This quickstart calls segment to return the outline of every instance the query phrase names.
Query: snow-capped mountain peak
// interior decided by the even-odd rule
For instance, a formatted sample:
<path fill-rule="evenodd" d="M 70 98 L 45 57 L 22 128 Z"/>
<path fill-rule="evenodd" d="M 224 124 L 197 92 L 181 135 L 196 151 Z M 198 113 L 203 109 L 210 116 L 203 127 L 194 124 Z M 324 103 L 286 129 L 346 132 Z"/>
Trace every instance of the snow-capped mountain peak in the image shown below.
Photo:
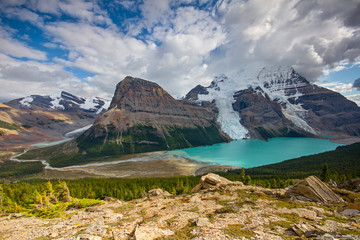
<path fill-rule="evenodd" d="M 284 95 L 289 96 L 295 94 L 295 92 L 289 91 L 287 90 L 292 89 L 296 89 L 299 87 L 303 87 L 309 84 L 309 82 L 303 78 L 291 67 L 279 67 L 275 68 L 263 68 L 259 73 L 257 77 L 258 83 L 259 85 L 269 89 L 270 92 L 277 92 L 282 91 Z"/>
<path fill-rule="evenodd" d="M 217 120 L 222 130 L 234 139 L 239 139 L 247 136 L 248 131 L 241 123 L 241 116 L 238 112 L 234 111 L 233 104 L 235 101 L 234 97 L 235 93 L 247 89 L 251 89 L 266 98 L 270 98 L 271 101 L 278 103 L 284 116 L 298 127 L 309 133 L 316 134 L 315 130 L 307 123 L 306 118 L 307 109 L 306 111 L 299 102 L 297 104 L 297 99 L 303 95 L 301 89 L 311 86 L 309 82 L 298 74 L 292 67 L 286 66 L 280 66 L 278 67 L 265 67 L 257 71 L 250 69 L 240 70 L 235 77 L 228 77 L 224 74 L 217 75 L 208 87 L 196 86 L 187 96 L 187 100 L 194 100 L 200 102 L 205 101 L 214 102 L 219 111 Z"/>
<path fill-rule="evenodd" d="M 7 103 L 9 105 L 16 108 L 18 107 L 24 109 L 37 110 L 42 109 L 40 110 L 55 111 L 76 111 L 80 110 L 80 111 L 92 113 L 99 114 L 107 110 L 110 104 L 110 100 L 103 99 L 98 97 L 92 97 L 88 98 L 82 97 L 78 97 L 74 95 L 64 91 L 57 95 L 40 96 L 42 95 L 31 95 L 24 98 L 13 100 Z"/>
<path fill-rule="evenodd" d="M 209 87 L 210 88 L 212 88 L 218 91 L 220 90 L 220 86 L 218 85 L 223 85 L 227 83 L 229 79 L 228 78 L 225 74 L 220 74 L 216 76 L 215 76 Z"/>
<path fill-rule="evenodd" d="M 282 111 L 286 118 L 293 122 L 296 126 L 301 128 L 304 130 L 313 134 L 316 134 L 316 132 L 305 120 L 306 111 L 301 104 L 297 104 L 296 101 L 299 97 L 303 95 L 299 89 L 310 85 L 308 81 L 302 77 L 291 67 L 286 67 L 281 66 L 274 68 L 268 67 L 261 69 L 257 77 L 257 83 L 254 89 L 262 89 L 257 93 L 265 94 L 272 100 L 277 102 L 282 103 Z"/>

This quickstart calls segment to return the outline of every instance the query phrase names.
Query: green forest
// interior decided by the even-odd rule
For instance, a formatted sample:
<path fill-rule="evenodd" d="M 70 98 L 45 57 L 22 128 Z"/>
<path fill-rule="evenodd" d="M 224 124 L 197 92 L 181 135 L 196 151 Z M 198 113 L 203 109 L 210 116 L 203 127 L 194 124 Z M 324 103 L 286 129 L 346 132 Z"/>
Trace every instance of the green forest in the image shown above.
<path fill-rule="evenodd" d="M 159 188 L 167 191 L 174 195 L 185 193 L 189 193 L 200 182 L 200 177 L 179 177 L 175 178 L 152 178 L 130 179 L 83 179 L 62 181 L 60 180 L 52 181 L 40 180 L 24 181 L 16 183 L 6 184 L 0 184 L 0 212 L 4 213 L 21 212 L 29 212 L 34 215 L 42 217 L 56 217 L 60 215 L 63 210 L 73 207 L 84 207 L 94 204 L 99 204 L 101 199 L 108 197 L 112 197 L 128 201 L 134 199 L 140 198 L 146 195 L 149 190 Z M 90 201 L 92 199 L 97 201 Z"/>
<path fill-rule="evenodd" d="M 247 169 L 247 173 L 253 178 L 261 179 L 276 178 L 280 178 L 284 179 L 291 178 L 304 178 L 311 175 L 319 175 L 323 165 L 327 163 L 332 179 L 338 182 L 360 176 L 360 143 L 355 143 L 355 144 L 344 146 L 340 146 L 335 150 L 313 155 L 288 160 L 278 163 Z"/>

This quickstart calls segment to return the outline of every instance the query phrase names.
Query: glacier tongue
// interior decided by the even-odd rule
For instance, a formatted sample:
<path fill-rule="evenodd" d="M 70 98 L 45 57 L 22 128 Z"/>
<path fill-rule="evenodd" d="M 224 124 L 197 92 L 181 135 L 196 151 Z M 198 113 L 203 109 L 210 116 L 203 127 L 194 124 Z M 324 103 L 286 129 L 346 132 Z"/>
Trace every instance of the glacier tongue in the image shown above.
<path fill-rule="evenodd" d="M 235 139 L 241 139 L 246 137 L 248 130 L 240 124 L 240 117 L 237 112 L 234 111 L 232 104 L 234 101 L 234 94 L 238 87 L 237 83 L 234 81 L 229 79 L 224 75 L 218 75 L 214 80 L 211 85 L 207 89 L 209 93 L 208 95 L 198 95 L 200 101 L 210 101 L 210 102 L 214 100 L 217 107 L 219 111 L 218 119 L 217 120 L 223 132 L 227 134 L 230 138 Z"/>
<path fill-rule="evenodd" d="M 240 118 L 238 114 L 234 111 L 232 106 L 232 102 L 229 101 L 229 99 L 220 97 L 215 97 L 215 101 L 216 105 L 219 110 L 219 115 L 217 120 L 219 123 L 223 132 L 224 132 L 230 137 L 233 139 L 240 139 L 245 138 L 248 132 L 240 123 Z"/>

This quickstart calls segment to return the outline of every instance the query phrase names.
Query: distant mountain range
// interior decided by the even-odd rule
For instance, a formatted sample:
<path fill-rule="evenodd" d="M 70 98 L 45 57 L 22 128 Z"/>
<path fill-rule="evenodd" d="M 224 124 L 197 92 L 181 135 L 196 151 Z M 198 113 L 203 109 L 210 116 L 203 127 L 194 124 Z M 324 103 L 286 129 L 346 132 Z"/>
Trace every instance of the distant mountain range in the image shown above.
<path fill-rule="evenodd" d="M 57 96 L 41 96 L 35 95 L 11 101 L 3 105 L 10 108 L 26 112 L 33 116 L 31 121 L 23 121 L 17 118 L 21 124 L 40 129 L 48 136 L 52 131 L 45 132 L 44 128 L 57 131 L 57 136 L 76 129 L 75 125 L 79 128 L 94 123 L 91 127 L 76 139 L 76 151 L 83 156 L 116 156 L 125 154 L 192 147 L 230 141 L 234 139 L 249 138 L 255 138 L 264 140 L 275 137 L 315 137 L 321 135 L 344 136 L 360 136 L 360 109 L 357 105 L 340 94 L 318 86 L 309 82 L 290 67 L 279 67 L 275 68 L 264 68 L 254 73 L 244 72 L 233 80 L 222 74 L 214 78 L 210 85 L 206 87 L 199 85 L 190 91 L 183 100 L 176 100 L 156 83 L 141 79 L 128 76 L 117 84 L 114 96 L 111 102 L 100 98 L 83 98 L 64 92 Z M 53 127 L 51 123 L 40 124 L 38 118 L 34 116 L 37 112 L 46 113 L 52 115 L 65 114 L 67 120 L 63 120 L 63 124 L 57 124 L 63 128 Z M 66 125 L 69 121 L 77 123 L 72 125 Z M 6 111 L 4 107 L 0 111 Z"/>
<path fill-rule="evenodd" d="M 78 135 L 77 129 L 90 125 L 94 122 L 98 115 L 106 111 L 111 101 L 96 97 L 90 98 L 78 97 L 66 92 L 61 92 L 59 96 L 47 96 L 33 95 L 22 98 L 16 99 L 0 105 L 0 149 L 12 147 L 26 147 L 31 144 L 37 142 L 58 140 L 64 138 L 65 134 L 75 130 L 72 134 L 65 136 L 74 136 Z"/>
<path fill-rule="evenodd" d="M 98 97 L 86 98 L 82 97 L 78 97 L 67 92 L 62 91 L 59 96 L 51 96 L 31 95 L 26 97 L 13 100 L 6 103 L 5 104 L 14 108 L 20 109 L 33 110 L 51 111 L 72 112 L 79 112 L 94 113 L 99 114 L 106 111 L 109 107 L 110 101 Z"/>

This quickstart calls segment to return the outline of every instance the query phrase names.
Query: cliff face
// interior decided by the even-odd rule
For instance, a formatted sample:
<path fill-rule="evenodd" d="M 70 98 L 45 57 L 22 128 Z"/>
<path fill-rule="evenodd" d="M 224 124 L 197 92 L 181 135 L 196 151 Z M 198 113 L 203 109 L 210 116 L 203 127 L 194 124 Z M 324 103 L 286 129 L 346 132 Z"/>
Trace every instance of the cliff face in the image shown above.
<path fill-rule="evenodd" d="M 273 137 L 290 136 L 339 135 L 360 136 L 360 109 L 357 105 L 340 94 L 310 83 L 293 69 L 288 67 L 281 67 L 277 68 L 264 68 L 252 77 L 246 77 L 233 80 L 229 80 L 226 76 L 220 76 L 216 77 L 209 87 L 198 86 L 193 89 L 187 94 L 186 99 L 204 105 L 214 101 L 216 107 L 220 110 L 225 100 L 233 105 L 225 114 L 228 116 L 234 116 L 233 111 L 237 113 L 241 127 L 236 127 L 231 130 L 241 133 L 233 136 L 245 136 L 244 128 L 248 131 L 248 135 L 255 138 L 264 139 Z M 226 123 L 221 116 L 221 110 L 217 121 Z M 242 86 L 238 83 L 245 81 L 246 78 L 247 83 L 247 87 Z"/>
<path fill-rule="evenodd" d="M 298 99 L 290 99 L 296 104 L 301 104 L 304 109 L 307 110 L 307 114 L 306 121 L 318 132 L 331 135 L 344 134 L 354 136 L 360 136 L 360 108 L 353 102 L 347 99 L 339 93 L 314 85 L 309 85 L 302 89 L 301 88 L 302 94 Z"/>
<path fill-rule="evenodd" d="M 311 134 L 298 127 L 283 114 L 281 105 L 273 101 L 268 97 L 264 97 L 263 95 L 256 92 L 257 91 L 251 88 L 236 92 L 234 96 L 235 101 L 233 104 L 233 109 L 241 115 L 241 124 L 247 128 L 252 138 L 265 139 L 273 137 L 284 137 L 307 136 L 311 136 Z"/>
<path fill-rule="evenodd" d="M 162 88 L 158 84 L 137 78 L 127 77 L 117 85 L 114 96 L 111 102 L 109 110 L 97 119 L 92 128 L 79 137 L 77 140 L 80 150 L 89 154 L 95 154 L 118 155 L 132 153 L 182 148 L 212 144 L 230 140 L 219 129 L 216 123 L 216 115 L 211 108 L 202 107 L 190 102 L 176 100 L 172 97 Z"/>

